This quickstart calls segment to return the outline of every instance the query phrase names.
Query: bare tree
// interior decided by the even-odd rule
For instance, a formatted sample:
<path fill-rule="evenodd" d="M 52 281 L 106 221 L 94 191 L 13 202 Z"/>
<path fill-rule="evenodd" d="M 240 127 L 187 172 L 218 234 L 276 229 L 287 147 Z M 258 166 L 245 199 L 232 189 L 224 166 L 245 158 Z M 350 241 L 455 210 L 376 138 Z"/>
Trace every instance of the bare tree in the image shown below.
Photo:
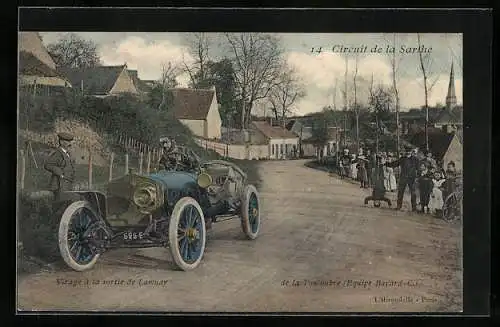
<path fill-rule="evenodd" d="M 74 33 L 69 33 L 65 35 L 55 43 L 48 45 L 48 50 L 51 56 L 58 67 L 65 68 L 79 68 L 92 67 L 100 65 L 100 58 L 98 54 L 96 43 L 91 40 L 87 40 Z"/>
<path fill-rule="evenodd" d="M 189 33 L 186 37 L 190 55 L 194 58 L 194 62 L 191 64 L 186 63 L 183 53 L 183 61 L 184 71 L 188 73 L 190 80 L 191 84 L 194 88 L 206 86 L 202 84 L 207 81 L 208 69 L 209 61 L 210 63 L 209 51 L 211 43 L 211 39 L 209 37 L 206 33 Z"/>
<path fill-rule="evenodd" d="M 398 61 L 397 54 L 397 50 L 392 52 L 391 60 L 392 82 L 392 86 L 395 99 L 396 126 L 396 150 L 397 156 L 399 159 L 400 145 L 400 122 L 399 118 L 400 106 L 400 100 L 397 79 L 400 58 Z M 396 34 L 393 34 L 393 38 L 392 42 L 394 50 L 397 46 L 396 41 Z"/>
<path fill-rule="evenodd" d="M 176 77 L 179 75 L 179 66 L 174 65 L 170 62 L 162 65 L 162 71 L 161 76 L 158 82 L 161 92 L 161 101 L 158 107 L 159 111 L 166 103 L 167 97 L 167 93 L 168 89 L 176 87 L 177 85 Z"/>
<path fill-rule="evenodd" d="M 378 118 L 375 110 L 374 109 L 374 105 L 376 101 L 375 99 L 374 86 L 374 79 L 373 72 L 372 74 L 369 86 L 369 104 L 372 109 L 375 112 L 376 124 L 377 131 L 376 136 L 376 153 L 378 153 L 379 146 L 378 127 Z"/>
<path fill-rule="evenodd" d="M 333 92 L 333 108 L 336 112 L 337 108 L 337 103 L 336 98 L 337 100 L 338 86 L 338 80 L 336 76 Z"/>
<path fill-rule="evenodd" d="M 357 100 L 357 86 L 358 64 L 358 56 L 356 56 L 355 59 L 355 66 L 353 76 L 353 89 L 354 93 L 353 100 L 353 110 L 355 115 L 356 123 L 356 152 L 360 153 L 359 152 L 360 145 L 359 142 L 359 119 L 360 109 Z"/>
<path fill-rule="evenodd" d="M 276 83 L 269 93 L 268 100 L 270 103 L 276 120 L 281 122 L 284 126 L 286 117 L 291 111 L 291 109 L 298 99 L 302 98 L 305 94 L 304 87 L 300 84 L 295 72 L 289 68 L 282 72 Z"/>
<path fill-rule="evenodd" d="M 344 147 L 346 146 L 347 142 L 347 120 L 348 100 L 348 59 L 346 55 L 345 59 L 345 63 L 344 84 L 344 89 L 342 92 L 344 101 L 344 105 L 343 109 L 344 113 L 344 121 L 343 125 L 344 135 L 343 139 Z"/>
<path fill-rule="evenodd" d="M 424 54 L 419 51 L 418 54 L 419 55 L 420 67 L 423 77 L 424 90 L 425 102 L 425 111 L 426 115 L 425 124 L 425 134 L 426 150 L 429 150 L 428 132 L 429 124 L 429 112 L 428 101 L 429 95 L 432 89 L 438 80 L 439 75 L 437 75 L 434 81 L 430 85 L 428 80 L 430 75 L 432 75 L 432 59 L 429 53 Z M 418 47 L 421 48 L 421 39 L 420 34 L 417 34 Z"/>
<path fill-rule="evenodd" d="M 225 35 L 234 65 L 236 86 L 241 105 L 241 129 L 245 129 L 250 121 L 252 108 L 255 101 L 266 98 L 271 90 L 277 83 L 283 66 L 281 58 L 282 50 L 280 47 L 279 40 L 276 36 L 260 33 L 241 33 L 237 34 L 227 33 Z"/>
<path fill-rule="evenodd" d="M 374 88 L 373 74 L 369 88 L 370 107 L 375 117 L 376 141 L 376 151 L 378 154 L 379 149 L 381 122 L 382 116 L 389 113 L 393 98 L 392 92 L 381 84 Z"/>

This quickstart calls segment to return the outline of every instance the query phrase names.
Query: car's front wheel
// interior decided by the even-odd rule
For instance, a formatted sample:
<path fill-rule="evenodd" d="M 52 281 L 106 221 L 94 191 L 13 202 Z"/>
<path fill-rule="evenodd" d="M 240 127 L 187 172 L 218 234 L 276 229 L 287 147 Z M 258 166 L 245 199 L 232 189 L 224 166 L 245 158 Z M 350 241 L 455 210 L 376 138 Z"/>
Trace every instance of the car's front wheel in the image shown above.
<path fill-rule="evenodd" d="M 58 238 L 59 248 L 62 258 L 68 266 L 77 271 L 83 271 L 92 268 L 100 255 L 94 252 L 90 243 L 92 235 L 89 234 L 91 225 L 99 219 L 89 202 L 85 201 L 76 201 L 71 204 L 64 210 L 59 226 Z"/>
<path fill-rule="evenodd" d="M 257 238 L 260 230 L 261 222 L 261 211 L 259 195 L 257 189 L 252 185 L 250 184 L 245 187 L 243 191 L 243 195 L 241 203 L 241 221 L 242 229 L 245 234 L 247 238 L 253 240 Z"/>
<path fill-rule="evenodd" d="M 200 263 L 204 253 L 206 238 L 205 220 L 202 209 L 196 200 L 190 197 L 184 197 L 178 201 L 173 210 L 169 224 L 169 248 L 173 259 L 177 267 L 185 271 L 195 269 Z"/>

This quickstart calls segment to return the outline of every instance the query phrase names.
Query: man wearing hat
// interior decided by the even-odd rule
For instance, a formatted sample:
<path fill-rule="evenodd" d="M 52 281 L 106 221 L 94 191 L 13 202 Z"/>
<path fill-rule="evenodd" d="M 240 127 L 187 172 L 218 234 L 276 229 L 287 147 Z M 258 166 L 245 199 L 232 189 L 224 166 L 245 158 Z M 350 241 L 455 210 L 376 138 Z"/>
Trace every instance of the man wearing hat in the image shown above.
<path fill-rule="evenodd" d="M 387 166 L 394 168 L 400 166 L 400 173 L 398 186 L 397 205 L 397 210 L 400 210 L 402 207 L 403 198 L 406 187 L 408 186 L 411 196 L 411 203 L 412 211 L 417 211 L 416 204 L 416 195 L 415 191 L 416 187 L 416 179 L 418 175 L 419 160 L 416 156 L 416 152 L 411 147 L 407 146 L 405 149 L 405 155 L 395 161 L 391 163 L 386 163 Z"/>
<path fill-rule="evenodd" d="M 161 168 L 168 170 L 172 170 L 176 168 L 179 162 L 178 154 L 177 154 L 175 141 L 167 137 L 160 138 L 160 143 L 162 147 L 163 152 L 159 162 Z"/>
<path fill-rule="evenodd" d="M 58 134 L 58 147 L 50 153 L 45 163 L 44 168 L 51 173 L 49 185 L 49 189 L 54 192 L 57 200 L 61 192 L 72 190 L 75 174 L 74 160 L 72 159 L 69 151 L 73 140 L 73 135 L 63 132 Z"/>

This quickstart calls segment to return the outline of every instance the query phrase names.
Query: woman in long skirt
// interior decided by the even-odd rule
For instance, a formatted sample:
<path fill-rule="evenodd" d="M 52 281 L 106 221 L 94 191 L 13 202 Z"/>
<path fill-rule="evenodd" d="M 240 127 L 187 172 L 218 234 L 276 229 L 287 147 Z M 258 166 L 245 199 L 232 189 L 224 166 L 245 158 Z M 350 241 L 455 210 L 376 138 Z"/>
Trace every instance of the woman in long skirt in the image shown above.
<path fill-rule="evenodd" d="M 439 213 L 442 209 L 444 204 L 442 190 L 442 186 L 445 181 L 443 177 L 441 172 L 437 171 L 434 174 L 434 178 L 432 179 L 433 185 L 432 191 L 430 196 L 430 200 L 428 206 L 429 211 L 433 214 L 435 214 Z"/>
<path fill-rule="evenodd" d="M 357 163 L 356 156 L 353 154 L 351 158 L 351 168 L 350 172 L 351 174 L 350 178 L 354 179 L 352 180 L 357 180 L 358 175 L 357 170 Z"/>

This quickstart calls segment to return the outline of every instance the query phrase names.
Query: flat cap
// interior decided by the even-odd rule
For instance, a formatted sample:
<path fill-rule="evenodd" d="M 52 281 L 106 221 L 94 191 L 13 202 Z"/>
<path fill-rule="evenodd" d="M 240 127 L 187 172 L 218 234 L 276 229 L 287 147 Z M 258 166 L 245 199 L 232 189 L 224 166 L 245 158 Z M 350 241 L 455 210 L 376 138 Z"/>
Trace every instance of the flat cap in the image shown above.
<path fill-rule="evenodd" d="M 60 140 L 71 141 L 74 139 L 73 135 L 69 133 L 65 132 L 60 132 L 62 133 L 58 133 L 58 135 L 57 135 Z"/>

